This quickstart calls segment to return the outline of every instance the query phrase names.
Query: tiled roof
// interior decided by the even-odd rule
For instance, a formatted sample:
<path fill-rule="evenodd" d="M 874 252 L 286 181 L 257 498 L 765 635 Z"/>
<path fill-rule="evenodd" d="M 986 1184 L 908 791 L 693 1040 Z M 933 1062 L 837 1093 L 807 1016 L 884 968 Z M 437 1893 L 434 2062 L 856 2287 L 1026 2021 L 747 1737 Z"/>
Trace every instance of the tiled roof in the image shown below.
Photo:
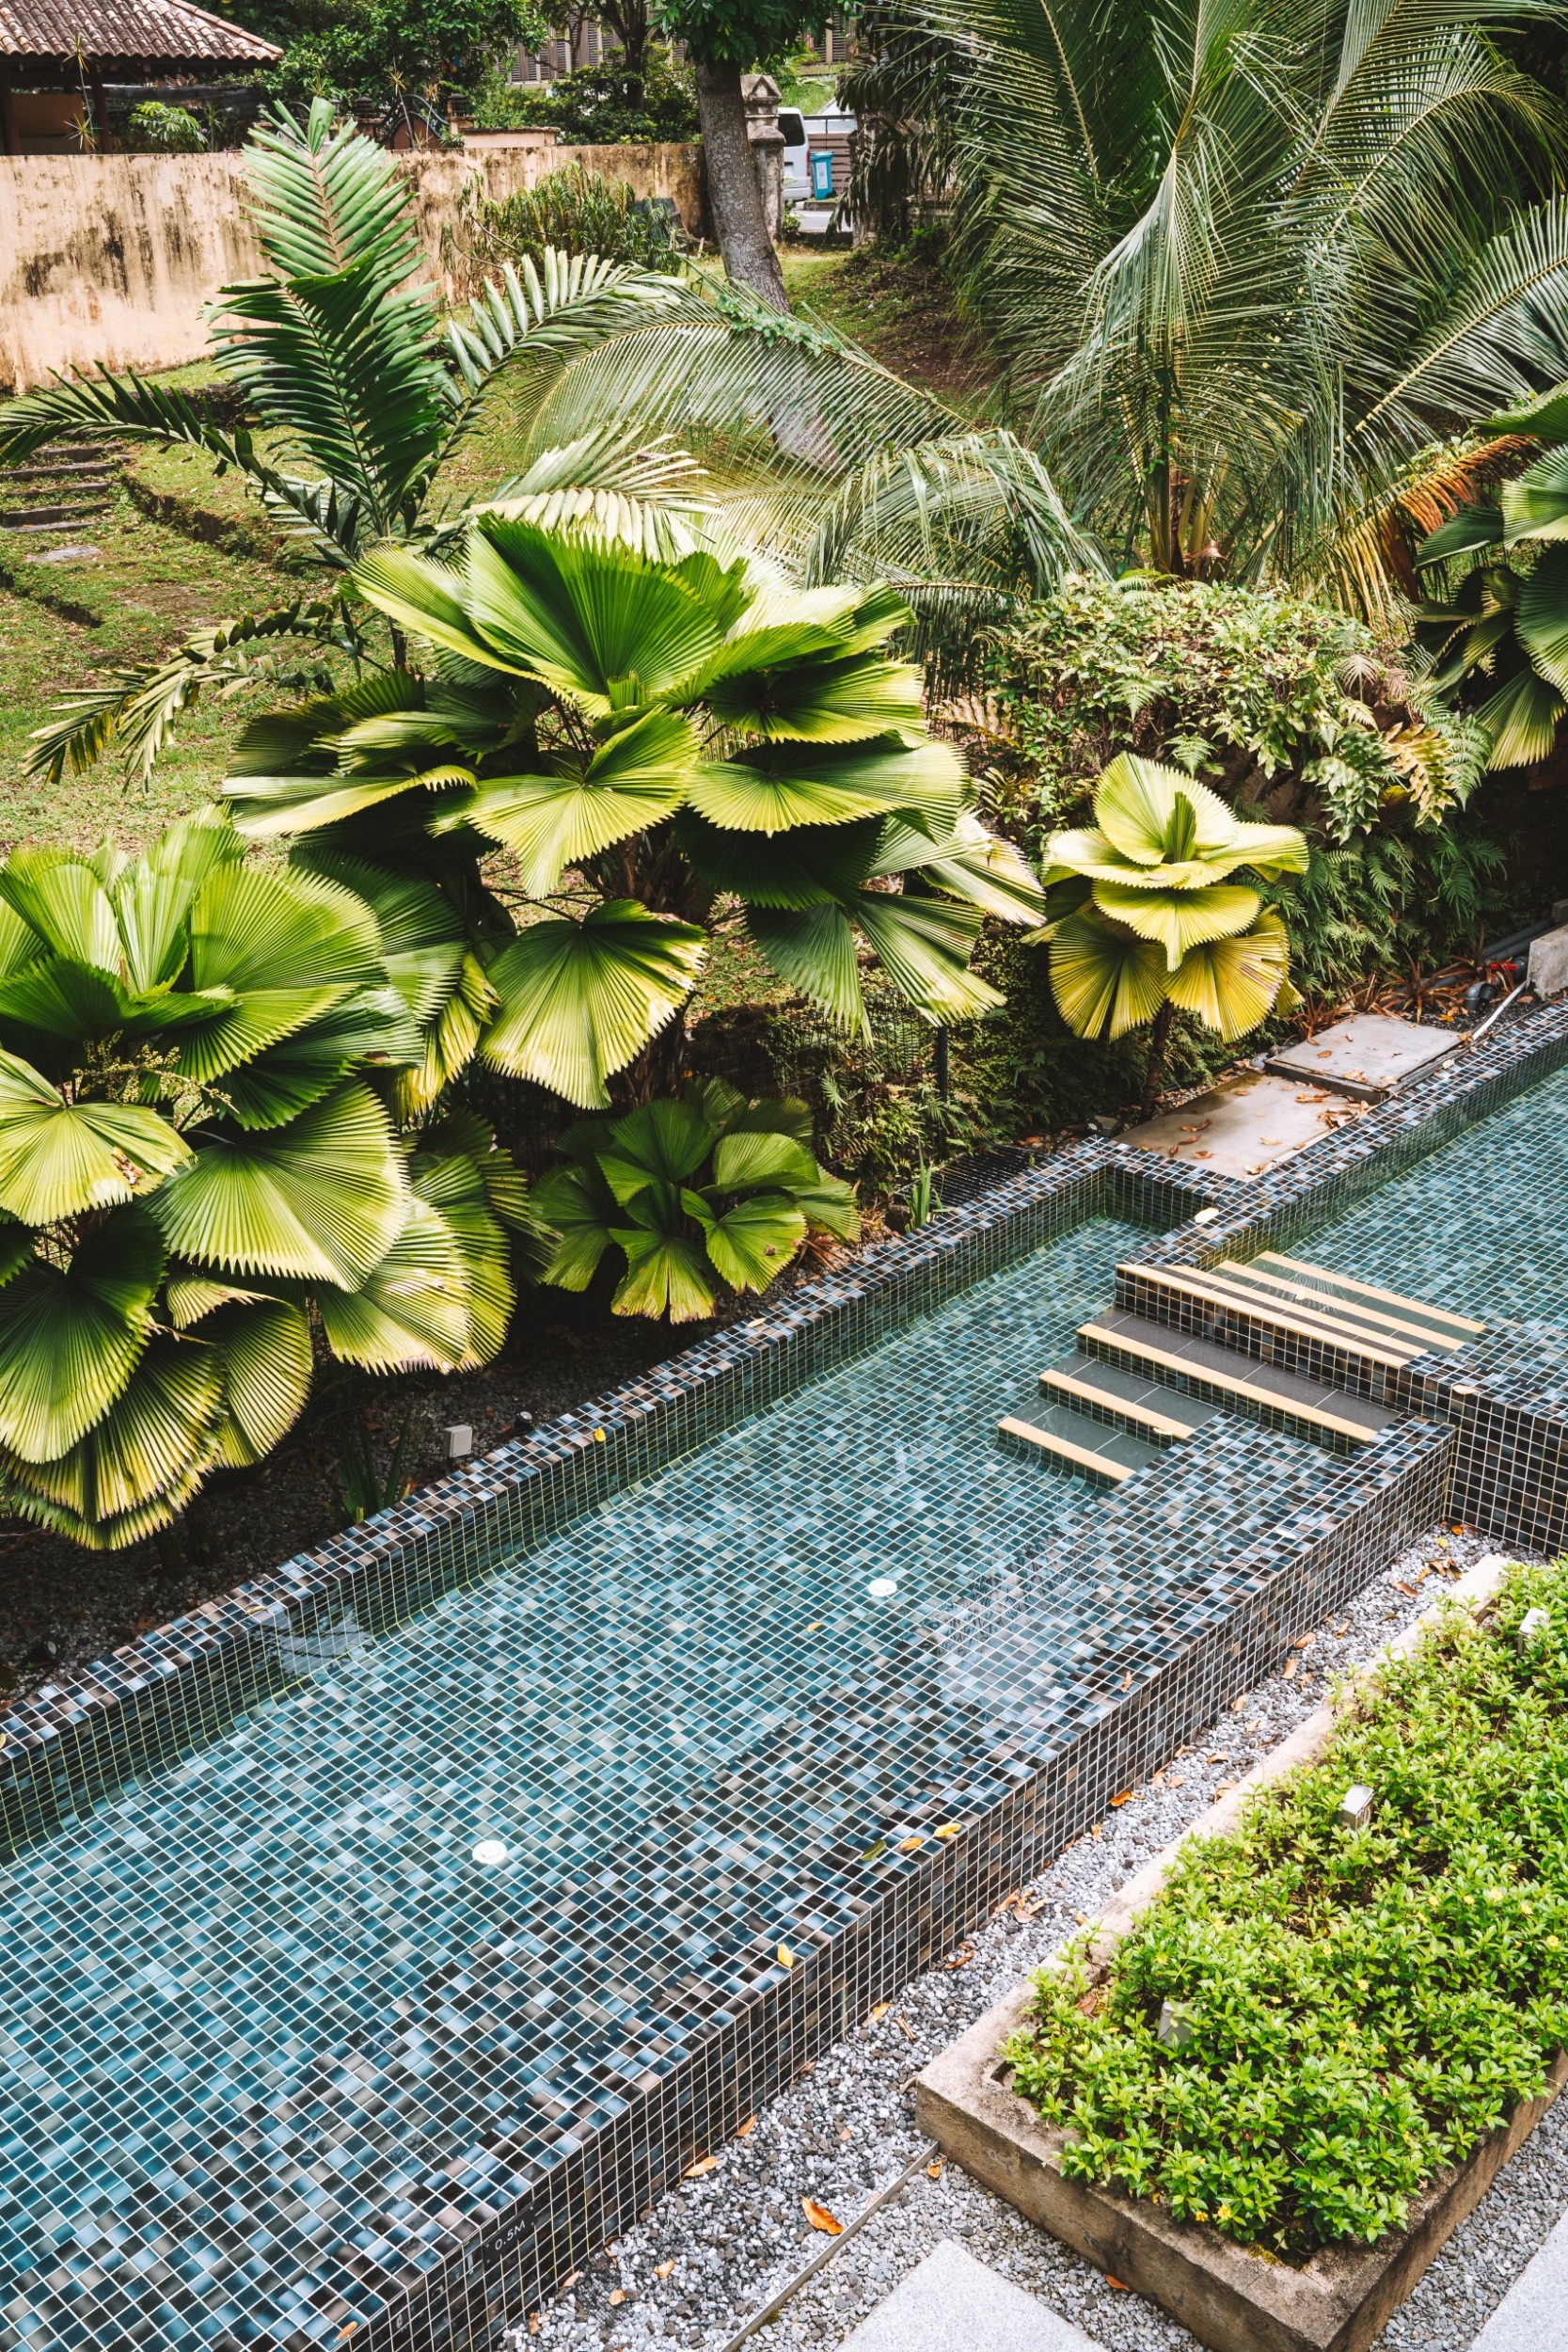
<path fill-rule="evenodd" d="M 210 65 L 261 65 L 277 58 L 281 52 L 256 35 L 185 0 L 0 0 L 0 56 L 54 62 L 80 54 L 103 65 L 158 66 L 170 70 Z"/>

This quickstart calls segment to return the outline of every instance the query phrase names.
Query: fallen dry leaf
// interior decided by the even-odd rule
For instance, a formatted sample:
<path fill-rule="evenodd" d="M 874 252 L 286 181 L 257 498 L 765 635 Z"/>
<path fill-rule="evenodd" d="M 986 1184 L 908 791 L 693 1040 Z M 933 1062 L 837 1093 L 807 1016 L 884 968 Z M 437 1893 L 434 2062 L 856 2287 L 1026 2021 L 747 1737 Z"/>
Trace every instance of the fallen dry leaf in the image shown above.
<path fill-rule="evenodd" d="M 615 2307 L 625 2303 L 626 2299 L 626 2290 L 618 2287 L 610 2292 L 608 2300 L 610 2306 Z"/>
<path fill-rule="evenodd" d="M 1249 1693 L 1243 1693 L 1231 1702 L 1231 1711 L 1240 1713 L 1249 1702 Z"/>
<path fill-rule="evenodd" d="M 709 2154 L 697 2159 L 685 2171 L 683 2178 L 691 2179 L 705 2175 L 717 2169 L 718 2161 L 716 2156 Z"/>
<path fill-rule="evenodd" d="M 1128 2292 L 1132 2291 L 1128 2285 L 1107 2273 L 1105 2275 L 1107 2284 L 1117 2291 Z"/>
<path fill-rule="evenodd" d="M 542 2315 L 537 2312 L 530 2315 L 528 2325 L 530 2333 L 536 2335 L 542 2331 Z"/>
<path fill-rule="evenodd" d="M 962 1824 L 954 1822 L 939 1826 L 933 1834 L 940 1840 L 949 1840 L 956 1837 L 961 1834 Z"/>
<path fill-rule="evenodd" d="M 1129 1790 L 1124 1790 L 1111 1797 L 1110 1804 L 1113 1809 L 1117 1808 L 1129 1802 L 1132 1792 Z"/>
<path fill-rule="evenodd" d="M 1282 1678 L 1292 1679 L 1297 1676 L 1300 1661 L 1296 1659 L 1291 1659 L 1283 1669 Z"/>
<path fill-rule="evenodd" d="M 913 1836 L 900 1842 L 898 1851 L 902 1852 L 909 1852 L 916 1851 L 924 1844 L 924 1836 Z"/>
<path fill-rule="evenodd" d="M 744 2138 L 750 2137 L 756 2128 L 758 2119 L 755 2114 L 752 2114 L 737 2126 L 736 2136 Z"/>
<path fill-rule="evenodd" d="M 848 2142 L 853 2137 L 852 2127 L 846 2125 L 840 2128 L 839 2138 L 841 2144 Z"/>
<path fill-rule="evenodd" d="M 900 2014 L 894 2020 L 899 2028 L 911 2042 L 916 2042 L 918 2038 L 904 2017 Z"/>
<path fill-rule="evenodd" d="M 844 2226 L 827 2207 L 813 2199 L 801 2197 L 801 2208 L 812 2228 L 832 2237 L 843 2233 Z"/>
<path fill-rule="evenodd" d="M 871 2019 L 878 2020 L 884 2016 L 891 2007 L 891 2001 L 883 2001 L 873 2006 L 869 2013 Z"/>
<path fill-rule="evenodd" d="M 1132 1677 L 1130 1671 L 1123 1677 L 1119 1688 L 1124 1692 L 1131 1688 Z"/>
<path fill-rule="evenodd" d="M 796 1964 L 796 1955 L 791 1947 L 782 1943 L 776 1947 L 776 1957 L 779 1963 L 788 1970 Z"/>
<path fill-rule="evenodd" d="M 675 2259 L 672 2258 L 656 2266 L 655 2275 L 661 2280 L 666 2279 L 673 2275 L 676 2265 Z"/>
<path fill-rule="evenodd" d="M 928 2178 L 935 2180 L 941 2177 L 943 2168 L 942 2159 L 937 2158 L 927 2167 L 927 2173 Z"/>
<path fill-rule="evenodd" d="M 1215 1795 L 1226 1793 L 1234 1788 L 1238 1784 L 1232 1780 L 1222 1780 L 1216 1784 Z"/>

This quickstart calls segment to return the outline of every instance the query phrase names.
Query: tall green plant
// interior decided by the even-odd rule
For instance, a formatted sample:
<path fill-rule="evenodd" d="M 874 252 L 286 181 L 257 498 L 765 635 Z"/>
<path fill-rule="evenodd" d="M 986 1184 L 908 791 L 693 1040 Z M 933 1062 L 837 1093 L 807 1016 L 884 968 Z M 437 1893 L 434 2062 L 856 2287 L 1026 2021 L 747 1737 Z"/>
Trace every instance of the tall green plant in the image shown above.
<path fill-rule="evenodd" d="M 339 881 L 247 863 L 228 820 L 215 815 L 177 824 L 141 858 L 23 848 L 0 866 L 0 1485 L 8 1507 L 94 1548 L 118 1548 L 170 1522 L 214 1470 L 258 1463 L 295 1421 L 311 1387 L 313 1329 L 334 1357 L 373 1370 L 475 1365 L 497 1353 L 515 1296 L 515 1239 L 539 1253 L 523 1180 L 479 1120 L 460 1117 L 402 1129 L 388 1106 L 393 1073 L 422 1059 L 420 1016 L 430 958 L 405 942 L 389 953 L 371 908 Z"/>

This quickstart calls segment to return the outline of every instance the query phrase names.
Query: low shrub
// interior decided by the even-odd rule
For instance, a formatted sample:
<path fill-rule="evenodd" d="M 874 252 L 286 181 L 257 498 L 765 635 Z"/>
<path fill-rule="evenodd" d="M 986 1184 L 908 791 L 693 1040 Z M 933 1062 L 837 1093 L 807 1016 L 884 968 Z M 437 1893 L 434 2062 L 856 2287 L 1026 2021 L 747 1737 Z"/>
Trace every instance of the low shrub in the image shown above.
<path fill-rule="evenodd" d="M 209 145 L 208 131 L 187 107 L 149 100 L 133 107 L 127 115 L 122 135 L 123 144 L 130 151 L 147 153 L 190 153 L 206 151 Z"/>
<path fill-rule="evenodd" d="M 515 265 L 528 258 L 539 268 L 546 248 L 655 269 L 673 270 L 678 267 L 671 227 L 663 213 L 639 202 L 626 183 L 606 179 L 578 163 L 546 175 L 535 187 L 497 199 L 483 199 L 472 182 L 460 194 L 451 242 L 475 279 L 492 277 L 507 262 Z"/>
<path fill-rule="evenodd" d="M 1015 2088 L 1067 2136 L 1061 2164 L 1069 2177 L 1112 2184 L 1296 2264 L 1325 2244 L 1371 2240 L 1404 2224 L 1413 2196 L 1544 2087 L 1548 2061 L 1568 2041 L 1568 1564 L 1513 1570 L 1486 1630 L 1455 1608 L 1410 1657 L 1388 1663 L 1355 1702 L 1321 1760 L 1252 1802 L 1235 1836 L 1194 1841 L 1097 1982 L 1080 1955 L 1040 1977 L 1031 2023 L 1006 2048 Z M 1370 1825 L 1353 1832 L 1336 1818 L 1341 1793 L 1357 1782 L 1376 1792 Z M 1549 1612 L 1546 1634 L 1523 1647 L 1514 1637 L 1532 1606 Z M 1156 2036 L 1164 2004 L 1179 2018 L 1178 2046 Z"/>

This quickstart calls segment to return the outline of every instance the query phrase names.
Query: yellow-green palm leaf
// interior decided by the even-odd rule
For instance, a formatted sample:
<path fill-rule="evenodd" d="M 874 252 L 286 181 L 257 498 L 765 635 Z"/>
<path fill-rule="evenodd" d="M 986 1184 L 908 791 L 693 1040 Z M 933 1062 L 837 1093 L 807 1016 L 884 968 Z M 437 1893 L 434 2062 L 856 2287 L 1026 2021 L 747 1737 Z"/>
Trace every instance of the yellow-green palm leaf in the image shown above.
<path fill-rule="evenodd" d="M 501 1007 L 483 1043 L 484 1059 L 514 1074 L 531 1077 L 581 1106 L 595 1107 L 607 1104 L 606 1080 L 634 1057 L 683 1005 L 701 971 L 705 935 L 693 926 L 659 920 L 633 900 L 612 900 L 592 910 L 580 924 L 562 917 L 529 926 L 498 958 L 488 972 Z"/>
<path fill-rule="evenodd" d="M 150 1108 L 115 1103 L 71 1102 L 19 1057 L 0 1052 L 0 1209 L 28 1224 L 42 1226 L 126 1200 L 150 1188 L 190 1155 L 188 1146 L 166 1120 Z"/>
<path fill-rule="evenodd" d="M 1153 1019 L 1166 994 L 1165 956 L 1157 945 L 1105 921 L 1089 908 L 1056 925 L 1051 943 L 1050 974 L 1053 996 L 1065 1022 L 1079 1036 L 1117 1038 Z"/>
<path fill-rule="evenodd" d="M 1094 905 L 1143 939 L 1155 942 L 1164 948 L 1168 970 L 1174 971 L 1189 949 L 1197 944 L 1227 936 L 1251 922 L 1261 903 L 1258 891 L 1226 883 L 1158 890 L 1101 882 L 1094 884 Z"/>
<path fill-rule="evenodd" d="M 1273 1009 L 1289 971 L 1289 949 L 1283 923 L 1271 908 L 1262 912 L 1249 930 L 1239 935 L 1212 939 L 1193 947 L 1165 983 L 1169 999 L 1227 1041 L 1241 1038 L 1258 1025 Z"/>

